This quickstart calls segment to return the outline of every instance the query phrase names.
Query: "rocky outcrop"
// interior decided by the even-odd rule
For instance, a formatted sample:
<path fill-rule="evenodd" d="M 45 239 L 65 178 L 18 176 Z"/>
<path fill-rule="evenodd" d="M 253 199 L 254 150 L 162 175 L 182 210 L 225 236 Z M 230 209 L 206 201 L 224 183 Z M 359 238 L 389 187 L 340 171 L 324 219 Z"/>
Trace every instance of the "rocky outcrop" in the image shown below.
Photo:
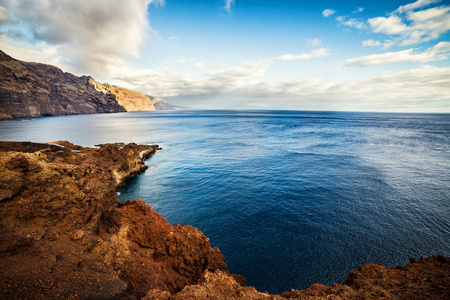
<path fill-rule="evenodd" d="M 0 113 L 0 120 L 13 120 L 14 118 L 10 115 L 2 113 Z"/>
<path fill-rule="evenodd" d="M 103 113 L 130 111 L 144 111 L 166 109 L 171 108 L 164 100 L 152 97 L 112 85 L 99 83 L 89 76 L 78 77 L 72 74 L 64 72 L 58 68 L 49 65 L 19 61 L 0 51 L 0 113 L 14 117 L 31 117 L 76 114 Z"/>
<path fill-rule="evenodd" d="M 335 284 L 331 287 L 318 284 L 313 285 L 307 289 L 303 291 L 294 290 L 290 292 L 285 292 L 282 296 L 287 298 L 300 299 L 413 299 L 448 299 L 450 292 L 450 258 L 441 256 L 433 256 L 431 257 L 422 257 L 418 260 L 410 259 L 411 263 L 406 266 L 398 266 L 394 268 L 389 268 L 381 264 L 365 264 L 356 269 L 349 272 L 343 284 Z"/>
<path fill-rule="evenodd" d="M 278 300 L 293 299 L 316 300 L 323 299 L 346 300 L 354 300 L 367 299 L 371 300 L 384 299 L 400 299 L 411 300 L 433 299 L 440 300 L 449 299 L 450 291 L 450 258 L 441 256 L 434 256 L 430 257 L 423 257 L 418 260 L 412 259 L 410 265 L 388 268 L 383 265 L 371 264 L 362 265 L 359 269 L 350 271 L 344 283 L 331 286 L 315 284 L 305 290 L 294 290 L 278 295 L 258 292 L 255 288 L 242 286 L 231 276 L 225 272 L 218 270 L 214 272 L 206 271 L 199 284 L 187 286 L 180 292 L 174 294 L 160 290 L 150 290 L 144 299 L 148 300 L 153 299 L 215 299 L 219 300 L 238 299 L 274 299 Z"/>
<path fill-rule="evenodd" d="M 281 295 L 271 295 L 246 286 L 244 277 L 226 272 L 225 260 L 217 248 L 211 248 L 208 238 L 195 228 L 181 225 L 173 226 L 141 200 L 122 202 L 117 200 L 116 189 L 128 179 L 146 169 L 144 161 L 155 153 L 159 147 L 131 144 L 106 144 L 94 149 L 79 147 L 64 140 L 48 144 L 40 144 L 25 142 L 0 142 L 0 237 L 0 294 L 3 299 L 209 299 L 447 299 L 450 294 L 450 258 L 441 256 L 423 257 L 418 260 L 412 259 L 410 265 L 391 268 L 375 264 L 362 265 L 359 269 L 351 270 L 343 284 L 328 286 L 316 284 L 305 290 L 292 290 Z"/>
<path fill-rule="evenodd" d="M 97 149 L 84 148 L 65 142 L 45 144 L 0 142 L 0 259 L 0 293 L 4 299 L 54 299 L 58 298 L 87 299 L 106 299 L 125 296 L 143 297 L 150 289 L 158 289 L 174 293 L 180 291 L 187 285 L 197 284 L 205 270 L 225 270 L 226 265 L 223 257 L 217 248 L 211 248 L 208 239 L 199 231 L 191 226 L 171 225 L 157 213 L 139 199 L 132 202 L 118 202 L 115 190 L 124 180 L 145 169 L 144 160 L 155 153 L 157 146 L 127 145 L 104 145 Z"/>
<path fill-rule="evenodd" d="M 164 110 L 172 108 L 170 105 L 166 103 L 163 99 L 146 95 L 138 92 L 133 91 L 113 85 L 110 85 L 106 83 L 102 84 L 93 80 L 92 83 L 97 89 L 105 94 L 110 94 L 114 95 L 119 105 L 127 111 L 147 111 Z"/>

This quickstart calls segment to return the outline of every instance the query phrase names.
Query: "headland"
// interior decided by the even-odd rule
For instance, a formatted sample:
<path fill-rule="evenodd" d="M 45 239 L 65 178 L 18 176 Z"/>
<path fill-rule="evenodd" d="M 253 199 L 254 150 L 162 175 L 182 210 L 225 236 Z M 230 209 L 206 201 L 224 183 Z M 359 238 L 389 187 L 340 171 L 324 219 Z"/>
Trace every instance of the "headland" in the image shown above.
<path fill-rule="evenodd" d="M 117 188 L 133 177 L 146 169 L 145 160 L 155 154 L 160 147 L 156 145 L 119 144 L 105 144 L 93 149 L 74 145 L 64 140 L 52 143 L 42 144 L 23 142 L 0 142 L 0 276 L 0 294 L 7 299 L 295 299 L 446 299 L 450 293 L 450 258 L 441 256 L 423 257 L 418 260 L 412 259 L 410 265 L 391 268 L 376 264 L 368 264 L 350 272 L 343 283 L 330 286 L 315 284 L 305 290 L 292 290 L 279 295 L 271 295 L 247 286 L 244 277 L 229 273 L 223 256 L 218 249 L 211 247 L 209 239 L 197 229 L 188 225 L 172 225 L 141 200 L 122 202 L 117 199 Z"/>

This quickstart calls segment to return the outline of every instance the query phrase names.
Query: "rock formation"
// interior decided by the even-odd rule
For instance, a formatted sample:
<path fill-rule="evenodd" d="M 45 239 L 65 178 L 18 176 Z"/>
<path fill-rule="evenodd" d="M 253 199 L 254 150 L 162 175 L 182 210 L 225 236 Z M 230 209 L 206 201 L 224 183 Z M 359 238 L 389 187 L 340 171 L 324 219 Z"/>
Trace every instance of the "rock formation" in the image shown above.
<path fill-rule="evenodd" d="M 181 225 L 172 226 L 160 215 L 139 199 L 131 202 L 119 202 L 115 190 L 127 180 L 146 169 L 143 161 L 155 153 L 159 147 L 130 144 L 106 144 L 94 149 L 79 147 L 64 140 L 49 144 L 40 144 L 24 142 L 0 142 L 0 298 L 5 299 L 215 299 L 447 299 L 450 294 L 450 258 L 439 256 L 412 260 L 410 265 L 387 269 L 384 265 L 368 264 L 350 272 L 344 283 L 327 286 L 316 284 L 303 291 L 294 290 L 278 295 L 270 295 L 245 286 L 245 279 L 241 276 L 228 273 L 224 258 L 218 248 L 211 248 L 208 238 L 195 228 Z"/>
<path fill-rule="evenodd" d="M 50 65 L 19 61 L 0 51 L 0 114 L 13 117 L 31 117 L 76 114 L 103 113 L 130 111 L 147 111 L 165 109 L 170 107 L 164 100 L 108 84 L 101 84 L 89 76 L 78 77 L 72 74 L 64 72 L 58 68 Z"/>
<path fill-rule="evenodd" d="M 53 299 L 57 298 L 106 299 L 127 295 L 141 298 L 151 289 L 158 289 L 176 293 L 187 285 L 196 284 L 206 270 L 225 270 L 226 265 L 223 257 L 217 248 L 211 248 L 208 239 L 198 230 L 190 226 L 173 226 L 140 200 L 124 203 L 117 200 L 116 189 L 126 179 L 145 170 L 144 160 L 155 153 L 157 146 L 123 145 L 104 145 L 98 149 L 81 148 L 66 142 L 58 142 L 54 145 L 26 143 L 0 142 L 0 253 L 0 293 L 3 299 Z"/>
<path fill-rule="evenodd" d="M 3 120 L 13 120 L 13 117 L 10 115 L 2 113 L 0 113 L 0 121 Z"/>

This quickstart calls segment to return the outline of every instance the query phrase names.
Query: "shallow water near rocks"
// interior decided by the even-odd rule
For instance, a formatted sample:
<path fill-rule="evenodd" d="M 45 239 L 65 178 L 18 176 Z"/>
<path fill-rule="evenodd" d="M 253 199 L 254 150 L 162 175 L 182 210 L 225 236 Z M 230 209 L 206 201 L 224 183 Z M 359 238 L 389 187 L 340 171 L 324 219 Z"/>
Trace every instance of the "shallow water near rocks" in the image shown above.
<path fill-rule="evenodd" d="M 130 181 L 120 192 L 119 200 L 132 200 L 139 197 L 150 205 L 172 224 L 188 224 L 199 228 L 224 255 L 231 272 L 245 275 L 249 284 L 261 291 L 280 293 L 292 288 L 303 289 L 314 283 L 330 284 L 343 281 L 348 271 L 364 263 L 383 263 L 389 266 L 408 263 L 408 258 L 435 254 L 450 255 L 450 114 L 404 114 L 266 111 L 167 111 L 68 116 L 40 118 L 27 122 L 0 121 L 0 140 L 43 142 L 65 140 L 84 146 L 110 142 L 131 142 L 160 145 L 164 149 L 147 161 L 148 170 Z"/>

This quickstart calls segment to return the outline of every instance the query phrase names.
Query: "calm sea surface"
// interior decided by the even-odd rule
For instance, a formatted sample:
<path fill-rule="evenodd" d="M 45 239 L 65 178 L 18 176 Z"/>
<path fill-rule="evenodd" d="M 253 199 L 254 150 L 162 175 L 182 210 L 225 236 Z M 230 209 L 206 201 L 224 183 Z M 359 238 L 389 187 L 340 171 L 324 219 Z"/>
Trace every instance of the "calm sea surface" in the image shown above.
<path fill-rule="evenodd" d="M 51 117 L 18 122 L 12 121 L 0 122 L 0 140 L 43 142 L 65 140 L 85 146 L 109 142 L 132 142 L 161 145 L 164 149 L 146 162 L 151 168 L 130 182 L 120 193 L 120 200 L 141 198 L 173 224 L 179 223 L 192 225 L 204 232 L 226 257 L 230 271 L 246 276 L 249 284 L 263 291 L 278 293 L 295 288 L 303 289 L 314 283 L 330 284 L 343 281 L 348 271 L 364 263 L 383 263 L 389 266 L 408 263 L 408 258 L 438 254 L 450 256 L 450 115 L 264 111 L 179 111 L 173 112 L 126 113 Z"/>

